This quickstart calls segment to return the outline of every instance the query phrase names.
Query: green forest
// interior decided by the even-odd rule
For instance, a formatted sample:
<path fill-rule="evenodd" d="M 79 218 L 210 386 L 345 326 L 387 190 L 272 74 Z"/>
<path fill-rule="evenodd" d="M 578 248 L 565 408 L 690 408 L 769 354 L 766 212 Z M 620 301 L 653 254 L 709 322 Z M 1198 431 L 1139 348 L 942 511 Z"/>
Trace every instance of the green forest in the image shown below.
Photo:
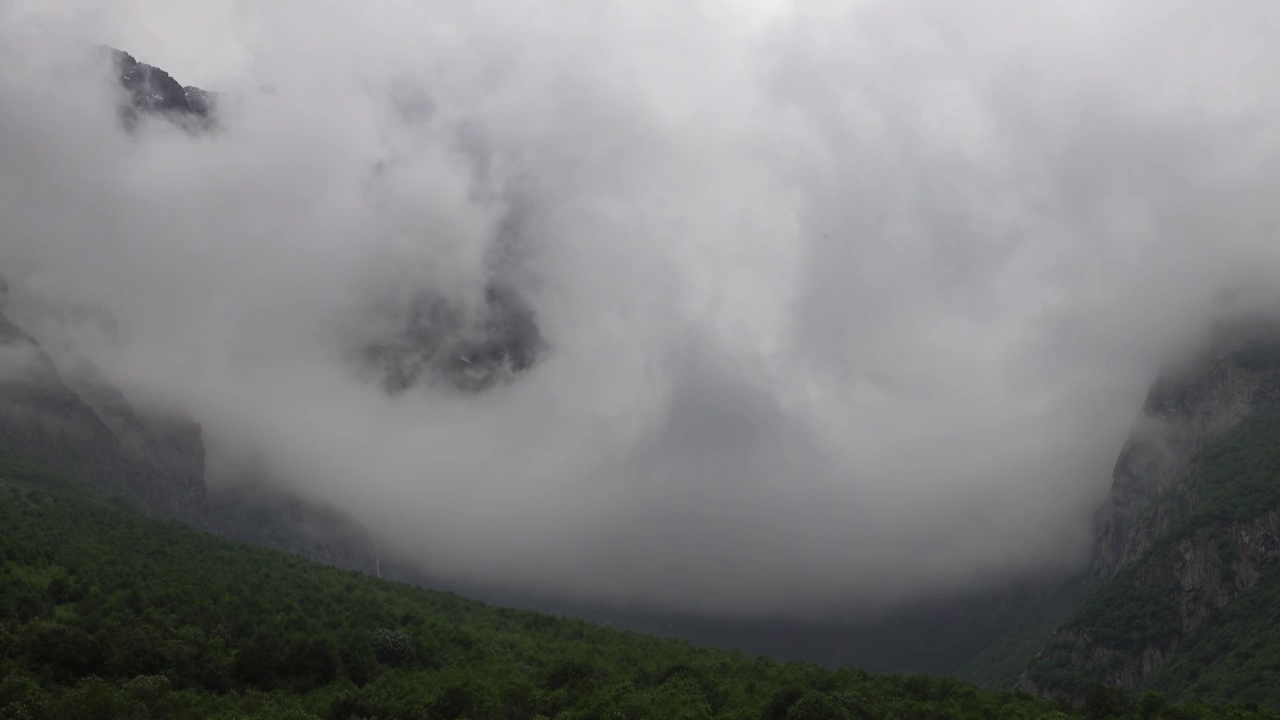
<path fill-rule="evenodd" d="M 1136 697 L 1098 687 L 1076 708 L 1017 692 L 985 690 L 947 678 L 890 676 L 769 660 L 523 611 L 511 610 L 323 566 L 286 554 L 231 542 L 179 524 L 149 519 L 125 497 L 99 498 L 87 489 L 0 452 L 0 719 L 364 718 L 506 720 L 562 719 L 733 718 L 768 720 L 824 720 L 890 718 L 1280 718 L 1258 708 L 1172 705 L 1154 693 Z"/>

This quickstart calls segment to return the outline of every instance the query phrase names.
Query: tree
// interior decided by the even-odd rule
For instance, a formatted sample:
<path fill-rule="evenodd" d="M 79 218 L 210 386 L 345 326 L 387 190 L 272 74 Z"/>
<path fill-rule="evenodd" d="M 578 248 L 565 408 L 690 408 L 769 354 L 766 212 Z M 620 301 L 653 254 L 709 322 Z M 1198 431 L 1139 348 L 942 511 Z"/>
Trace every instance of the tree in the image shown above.
<path fill-rule="evenodd" d="M 1127 714 L 1131 707 L 1130 699 L 1123 690 L 1115 687 L 1096 685 L 1086 693 L 1084 707 L 1085 716 L 1090 720 L 1106 720 L 1110 718 L 1120 718 Z"/>
<path fill-rule="evenodd" d="M 373 640 L 374 654 L 378 661 L 386 665 L 397 667 L 402 667 L 411 663 L 415 656 L 412 643 L 408 635 L 402 631 L 380 628 L 373 633 Z"/>

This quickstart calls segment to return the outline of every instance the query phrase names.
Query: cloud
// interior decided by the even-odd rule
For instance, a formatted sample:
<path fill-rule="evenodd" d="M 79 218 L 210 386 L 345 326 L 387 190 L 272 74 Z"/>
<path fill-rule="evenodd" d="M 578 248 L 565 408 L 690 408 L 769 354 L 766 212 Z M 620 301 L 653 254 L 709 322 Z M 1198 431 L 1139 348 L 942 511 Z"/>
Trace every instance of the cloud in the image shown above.
<path fill-rule="evenodd" d="M 1058 572 L 1080 562 L 1117 453 L 1157 367 L 1205 330 L 1225 289 L 1276 284 L 1276 55 L 1267 42 L 1280 10 L 1264 2 L 971 2 L 762 3 L 747 12 L 729 2 L 555 3 L 217 2 L 7 0 L 0 25 L 0 261 L 29 327 L 47 345 L 84 353 L 130 391 L 168 400 L 198 418 L 217 447 L 257 453 L 278 483 L 338 505 L 383 534 L 387 547 L 438 577 L 481 583 L 503 582 L 580 599 L 738 616 L 852 613 L 1030 572 Z M 548 350 L 528 373 L 475 395 L 428 384 L 391 397 L 353 367 L 349 349 L 379 302 L 427 288 L 474 314 L 497 274 L 531 306 Z M 85 39 L 117 45 L 191 83 L 222 93 L 220 131 L 197 138 L 155 122 L 131 137 L 118 130 L 109 78 L 74 49 Z M 115 323 L 54 321 L 59 302 L 97 308 Z"/>
<path fill-rule="evenodd" d="M 42 373 L 45 369 L 44 358 L 40 357 L 39 347 L 28 342 L 14 341 L 6 337 L 4 342 L 0 342 L 0 382 L 5 383 L 26 379 L 34 373 Z"/>

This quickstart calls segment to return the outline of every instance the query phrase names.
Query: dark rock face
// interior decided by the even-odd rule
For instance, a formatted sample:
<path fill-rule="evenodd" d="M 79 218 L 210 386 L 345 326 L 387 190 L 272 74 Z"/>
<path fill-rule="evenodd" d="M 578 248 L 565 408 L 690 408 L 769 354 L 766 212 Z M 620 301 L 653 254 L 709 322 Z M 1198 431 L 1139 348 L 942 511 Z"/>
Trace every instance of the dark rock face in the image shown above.
<path fill-rule="evenodd" d="M 133 129 L 144 115 L 154 115 L 163 116 L 184 127 L 197 131 L 210 129 L 212 101 L 209 94 L 198 88 L 183 86 L 165 71 L 139 61 L 131 55 L 120 50 L 108 49 L 122 87 L 129 92 L 129 104 L 122 109 L 122 118 L 127 129 Z"/>
<path fill-rule="evenodd" d="M 141 111 L 148 112 L 172 112 L 193 113 L 197 112 L 188 101 L 187 90 L 163 70 L 138 61 L 128 53 L 121 51 L 115 51 L 115 60 L 121 84 L 132 93 L 132 106 Z M 207 109 L 202 106 L 199 114 L 207 114 Z"/>
<path fill-rule="evenodd" d="M 510 378 L 533 367 L 543 343 L 531 312 L 515 294 L 492 285 L 486 290 L 484 310 L 479 318 L 469 318 L 443 299 L 426 292 L 418 293 L 406 306 L 388 310 L 393 328 L 362 348 L 361 357 L 366 366 L 373 370 L 383 388 L 390 393 L 400 393 L 422 382 L 443 380 L 461 390 L 479 391 Z"/>
<path fill-rule="evenodd" d="M 214 98 L 211 94 L 199 88 L 191 86 L 184 87 L 184 97 L 189 112 L 201 116 L 207 116 L 212 112 Z"/>

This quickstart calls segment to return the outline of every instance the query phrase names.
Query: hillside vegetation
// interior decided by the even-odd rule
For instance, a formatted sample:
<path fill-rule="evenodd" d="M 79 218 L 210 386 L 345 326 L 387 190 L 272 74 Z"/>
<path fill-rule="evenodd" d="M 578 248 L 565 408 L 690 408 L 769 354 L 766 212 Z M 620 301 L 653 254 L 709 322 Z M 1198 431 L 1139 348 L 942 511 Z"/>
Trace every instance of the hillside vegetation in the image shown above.
<path fill-rule="evenodd" d="M 0 452 L 0 718 L 456 718 L 517 720 L 539 718 L 758 718 L 764 720 L 828 720 L 845 718 L 1250 717 L 1280 717 L 1239 708 L 1217 712 L 1191 704 L 1173 708 L 1154 695 L 1133 703 L 1122 694 L 1098 690 L 1080 711 L 1019 693 L 983 691 L 950 679 L 885 676 L 754 658 L 527 612 L 509 610 L 322 566 L 293 556 L 227 541 L 178 524 L 148 519 L 123 498 L 98 499 L 77 485 Z"/>

